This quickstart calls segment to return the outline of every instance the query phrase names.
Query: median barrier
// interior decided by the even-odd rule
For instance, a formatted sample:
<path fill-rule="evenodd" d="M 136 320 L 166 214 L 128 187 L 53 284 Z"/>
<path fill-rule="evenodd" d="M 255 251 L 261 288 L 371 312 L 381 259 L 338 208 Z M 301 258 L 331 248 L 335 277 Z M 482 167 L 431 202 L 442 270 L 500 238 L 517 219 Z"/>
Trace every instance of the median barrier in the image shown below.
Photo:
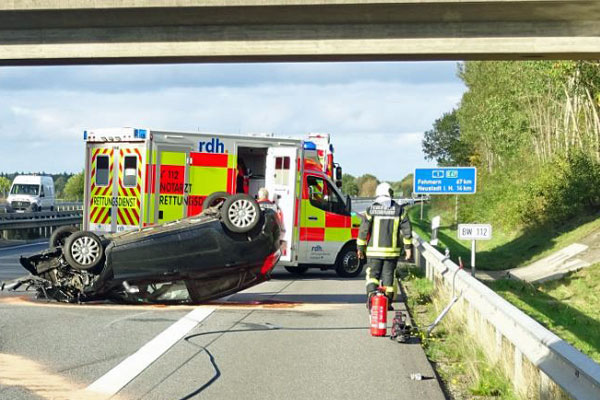
<path fill-rule="evenodd" d="M 528 399 L 550 400 L 571 398 L 585 400 L 600 399 L 600 365 L 551 332 L 463 270 L 458 272 L 456 278 L 456 292 L 463 292 L 459 300 L 452 309 L 451 313 L 462 313 L 467 321 L 466 325 L 474 341 L 478 341 L 489 360 L 498 361 L 512 382 L 517 393 Z M 414 232 L 415 263 L 424 270 L 427 278 L 433 281 L 437 297 L 447 302 L 452 289 L 452 278 L 458 266 L 422 239 Z"/>

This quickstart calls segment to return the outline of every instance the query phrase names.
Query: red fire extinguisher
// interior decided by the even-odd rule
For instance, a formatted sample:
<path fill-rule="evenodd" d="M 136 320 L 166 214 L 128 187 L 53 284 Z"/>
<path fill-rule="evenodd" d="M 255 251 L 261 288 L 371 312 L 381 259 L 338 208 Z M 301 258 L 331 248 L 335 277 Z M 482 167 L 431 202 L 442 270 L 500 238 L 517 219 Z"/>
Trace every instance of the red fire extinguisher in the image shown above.
<path fill-rule="evenodd" d="M 388 299 L 383 292 L 379 290 L 371 299 L 371 317 L 370 321 L 371 329 L 370 327 L 371 336 L 385 336 L 387 328 L 387 319 L 388 303 Z"/>

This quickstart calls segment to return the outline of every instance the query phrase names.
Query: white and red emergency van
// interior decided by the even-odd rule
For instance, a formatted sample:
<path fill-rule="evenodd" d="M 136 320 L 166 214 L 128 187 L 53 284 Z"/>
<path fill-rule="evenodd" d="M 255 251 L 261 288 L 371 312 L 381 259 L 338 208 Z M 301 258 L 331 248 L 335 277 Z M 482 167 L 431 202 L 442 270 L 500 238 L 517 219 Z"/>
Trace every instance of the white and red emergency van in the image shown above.
<path fill-rule="evenodd" d="M 86 142 L 85 171 L 84 229 L 99 232 L 118 232 L 170 221 L 201 213 L 204 199 L 213 192 L 244 192 L 255 197 L 261 187 L 267 188 L 272 199 L 282 211 L 285 247 L 280 262 L 289 272 L 302 273 L 311 267 L 334 268 L 340 276 L 357 276 L 361 271 L 356 254 L 356 239 L 361 218 L 351 212 L 350 198 L 337 189 L 341 184 L 341 167 L 333 163 L 333 147 L 328 134 L 310 134 L 306 140 L 274 137 L 270 135 L 236 135 L 156 131 L 132 128 L 87 130 L 83 133 Z"/>

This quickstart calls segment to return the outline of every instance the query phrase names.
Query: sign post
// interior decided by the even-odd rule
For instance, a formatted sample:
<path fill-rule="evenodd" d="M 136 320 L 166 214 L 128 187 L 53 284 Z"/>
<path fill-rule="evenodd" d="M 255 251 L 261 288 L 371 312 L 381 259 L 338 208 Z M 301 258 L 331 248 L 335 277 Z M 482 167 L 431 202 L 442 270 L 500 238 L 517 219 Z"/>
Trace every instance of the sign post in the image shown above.
<path fill-rule="evenodd" d="M 489 224 L 458 224 L 458 238 L 462 240 L 471 240 L 471 268 L 472 276 L 475 276 L 475 265 L 476 243 L 477 240 L 490 240 L 492 237 L 492 226 Z"/>

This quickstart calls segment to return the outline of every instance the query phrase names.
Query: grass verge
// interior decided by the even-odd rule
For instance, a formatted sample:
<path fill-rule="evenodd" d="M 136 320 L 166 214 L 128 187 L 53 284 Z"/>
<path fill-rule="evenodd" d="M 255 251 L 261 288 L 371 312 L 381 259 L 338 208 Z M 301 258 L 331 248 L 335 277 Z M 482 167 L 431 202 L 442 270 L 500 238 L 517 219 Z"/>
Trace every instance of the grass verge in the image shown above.
<path fill-rule="evenodd" d="M 494 399 L 511 400 L 518 399 L 513 390 L 510 380 L 503 375 L 500 366 L 489 362 L 481 349 L 476 345 L 466 328 L 466 323 L 451 312 L 446 317 L 434 330 L 431 337 L 425 337 L 427 325 L 432 322 L 446 305 L 447 299 L 441 300 L 434 297 L 434 290 L 432 282 L 423 277 L 418 269 L 409 267 L 400 269 L 403 286 L 407 294 L 408 301 L 407 305 L 410 311 L 414 322 L 419 327 L 421 342 L 427 356 L 440 376 L 449 394 L 454 400 L 473 399 Z"/>
<path fill-rule="evenodd" d="M 492 240 L 487 241 L 477 241 L 477 268 L 484 270 L 500 270 L 513 268 L 527 264 L 542 258 L 559 249 L 588 237 L 592 232 L 600 230 L 600 214 L 578 217 L 559 227 L 551 227 L 545 226 L 508 232 L 503 231 L 495 226 L 493 221 L 478 221 L 482 223 L 491 223 L 493 230 Z M 470 261 L 470 251 L 471 241 L 457 240 L 457 229 L 453 222 L 454 218 L 453 213 L 447 210 L 434 210 L 430 204 L 425 204 L 423 211 L 423 219 L 420 219 L 420 206 L 414 206 L 409 209 L 409 217 L 415 230 L 422 238 L 429 240 L 431 233 L 431 219 L 436 215 L 440 215 L 442 223 L 438 233 L 438 237 L 440 242 L 439 249 L 449 248 L 452 260 L 457 261 L 459 256 L 464 260 L 466 266 Z"/>
<path fill-rule="evenodd" d="M 590 357 L 596 362 L 600 364 L 600 263 L 569 275 L 561 280 L 535 285 L 523 282 L 511 280 L 501 280 L 489 283 L 490 288 L 560 337 Z"/>

